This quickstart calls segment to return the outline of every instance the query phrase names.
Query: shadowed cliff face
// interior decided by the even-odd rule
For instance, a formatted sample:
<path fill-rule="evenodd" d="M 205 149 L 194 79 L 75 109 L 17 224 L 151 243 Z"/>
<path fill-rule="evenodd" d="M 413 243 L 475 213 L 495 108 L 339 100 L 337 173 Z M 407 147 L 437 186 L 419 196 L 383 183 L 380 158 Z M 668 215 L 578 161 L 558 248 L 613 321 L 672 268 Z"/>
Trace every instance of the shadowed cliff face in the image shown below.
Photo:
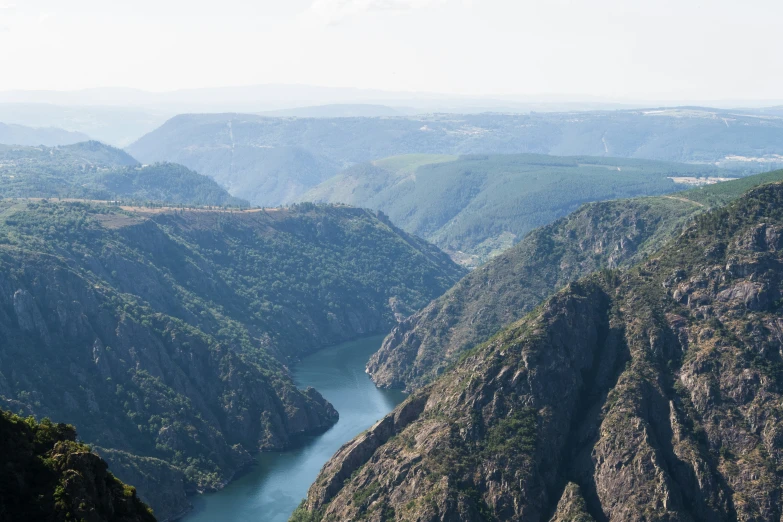
<path fill-rule="evenodd" d="M 521 318 L 545 299 L 567 284 L 602 268 L 628 267 L 638 262 L 678 234 L 692 217 L 712 206 L 722 206 L 734 200 L 753 187 L 783 179 L 783 170 L 685 191 L 674 196 L 640 198 L 588 204 L 572 214 L 529 234 L 519 244 L 468 275 L 445 294 L 397 325 L 386 339 L 377 354 L 368 362 L 367 371 L 378 386 L 412 390 L 430 382 L 458 359 L 463 352 L 488 339 L 506 325 Z"/>
<path fill-rule="evenodd" d="M 399 314 L 436 296 L 456 280 L 461 271 L 441 252 L 358 209 L 313 208 L 237 214 L 215 212 L 129 213 L 77 204 L 12 206 L 6 203 L 0 260 L 0 397 L 7 408 L 76 424 L 84 440 L 94 445 L 121 478 L 133 484 L 163 519 L 188 510 L 186 494 L 220 488 L 260 450 L 281 449 L 291 444 L 297 435 L 325 430 L 337 420 L 337 412 L 314 390 L 297 390 L 284 364 L 320 347 L 388 328 Z"/>
<path fill-rule="evenodd" d="M 681 236 L 629 272 L 604 271 L 568 286 L 527 316 L 468 354 L 435 382 L 413 393 L 410 399 L 373 428 L 342 448 L 323 470 L 293 520 L 406 520 L 427 521 L 476 520 L 777 521 L 781 518 L 779 461 L 783 450 L 781 415 L 781 344 L 783 333 L 779 309 L 783 292 L 783 184 L 758 188 L 728 207 L 702 215 Z"/>
<path fill-rule="evenodd" d="M 76 434 L 72 426 L 45 421 L 40 424 L 31 419 L 24 419 L 9 413 L 0 411 L 0 465 L 2 472 L 0 483 L 0 520 L 7 521 L 43 520 L 56 522 L 74 520 L 93 522 L 155 522 L 152 512 L 137 497 L 135 489 L 122 483 L 107 471 L 107 464 L 85 446 L 76 442 Z"/>
<path fill-rule="evenodd" d="M 367 371 L 378 386 L 411 390 L 430 382 L 458 359 L 463 352 L 486 340 L 506 325 L 522 317 L 547 297 L 565 285 L 600 268 L 625 266 L 639 260 L 646 253 L 656 248 L 682 226 L 684 221 L 701 209 L 696 203 L 666 198 L 643 198 L 590 204 L 565 218 L 531 233 L 521 243 L 468 275 L 444 295 L 396 326 L 367 365 Z"/>

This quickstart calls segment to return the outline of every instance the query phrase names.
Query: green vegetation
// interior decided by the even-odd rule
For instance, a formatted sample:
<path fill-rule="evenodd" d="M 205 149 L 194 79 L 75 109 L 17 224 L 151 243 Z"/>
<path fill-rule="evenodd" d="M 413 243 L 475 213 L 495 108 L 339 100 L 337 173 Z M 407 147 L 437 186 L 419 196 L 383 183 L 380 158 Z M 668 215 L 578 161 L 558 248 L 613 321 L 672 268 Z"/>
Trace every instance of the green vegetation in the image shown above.
<path fill-rule="evenodd" d="M 507 416 L 501 419 L 494 425 L 490 427 L 486 437 L 484 451 L 488 457 L 511 452 L 517 452 L 530 455 L 535 451 L 537 428 L 537 413 L 535 409 L 527 407 L 512 412 Z"/>
<path fill-rule="evenodd" d="M 567 284 L 602 268 L 628 267 L 640 261 L 678 234 L 693 217 L 707 210 L 706 205 L 727 203 L 741 196 L 748 188 L 783 178 L 782 170 L 677 193 L 670 196 L 627 199 L 587 204 L 572 214 L 532 232 L 517 245 L 471 273 L 445 294 L 397 327 L 368 364 L 368 371 L 378 385 L 413 389 L 429 382 L 467 352 L 488 339 L 506 325 L 521 318 L 550 295 Z"/>
<path fill-rule="evenodd" d="M 380 484 L 376 481 L 374 481 L 364 488 L 357 491 L 353 494 L 353 501 L 355 505 L 365 507 L 364 505 L 368 499 L 374 495 L 380 488 Z"/>
<path fill-rule="evenodd" d="M 543 519 L 557 522 L 603 520 L 777 520 L 780 506 L 768 500 L 781 494 L 779 456 L 783 449 L 783 439 L 768 436 L 783 431 L 783 367 L 780 361 L 780 315 L 783 298 L 783 182 L 757 186 L 724 207 L 698 212 L 661 247 L 630 268 L 598 270 L 568 285 L 455 364 L 386 418 L 394 420 L 394 434 L 357 459 L 357 452 L 339 452 L 310 489 L 307 506 L 323 512 L 323 520 L 353 520 L 359 510 L 352 500 L 371 482 L 381 485 L 373 491 L 373 504 L 389 506 L 409 520 L 510 520 Z M 336 489 L 333 474 L 359 470 Z M 731 192 L 720 189 L 720 198 Z"/>
<path fill-rule="evenodd" d="M 0 410 L 0 521 L 47 521 L 58 522 L 101 519 L 110 522 L 155 522 L 152 513 L 138 498 L 134 488 L 123 484 L 107 471 L 107 465 L 86 446 L 76 442 L 76 432 L 72 426 L 53 423 L 47 419 L 37 422 L 31 417 L 26 419 Z"/>
<path fill-rule="evenodd" d="M 533 229 L 547 224 L 591 201 L 661 194 L 674 191 L 681 187 L 668 178 L 675 176 L 714 176 L 717 170 L 710 167 L 613 158 L 559 157 L 535 155 L 465 156 L 456 159 L 422 156 L 398 157 L 353 167 L 306 193 L 303 199 L 335 203 L 339 202 L 381 210 L 403 229 L 429 239 L 455 257 L 473 265 L 500 253 Z"/>
<path fill-rule="evenodd" d="M 726 204 L 737 198 L 741 194 L 761 184 L 775 182 L 783 181 L 783 170 L 777 170 L 731 181 L 696 188 L 682 192 L 676 195 L 712 207 L 718 207 Z"/>
<path fill-rule="evenodd" d="M 425 165 L 449 162 L 458 160 L 459 156 L 454 155 L 430 154 L 409 154 L 407 155 L 395 156 L 373 161 L 372 164 L 380 168 L 397 174 L 400 176 L 414 174 L 418 168 Z"/>
<path fill-rule="evenodd" d="M 143 166 L 125 152 L 96 142 L 86 142 L 57 148 L 0 146 L 0 197 L 11 198 L 66 198 L 96 200 L 114 200 L 121 199 L 127 202 L 158 202 L 181 205 L 250 206 L 243 200 L 232 197 L 215 182 L 180 165 L 166 163 Z"/>
<path fill-rule="evenodd" d="M 539 154 L 631 158 L 737 167 L 744 174 L 758 173 L 771 168 L 783 168 L 783 164 L 772 155 L 783 155 L 783 120 L 714 109 L 683 108 L 666 111 L 589 111 L 574 113 L 486 114 L 439 114 L 405 117 L 275 118 L 246 114 L 196 114 L 176 116 L 128 147 L 129 152 L 145 163 L 165 161 L 179 163 L 208 176 L 254 204 L 273 205 L 302 200 L 306 191 L 351 166 L 389 157 L 410 154 L 438 154 L 449 155 L 534 153 Z M 742 161 L 728 161 L 727 156 L 743 156 Z"/>
<path fill-rule="evenodd" d="M 133 212 L 99 204 L 0 201 L 0 397 L 16 410 L 77 424 L 85 441 L 110 450 L 124 450 L 132 457 L 105 452 L 108 461 L 123 460 L 117 471 L 120 477 L 150 476 L 148 483 L 135 484 L 160 515 L 171 516 L 171 506 L 154 504 L 154 491 L 184 483 L 188 492 L 215 489 L 246 464 L 255 450 L 286 448 L 297 434 L 323 430 L 336 420 L 337 414 L 315 390 L 296 390 L 285 365 L 314 350 L 361 336 L 386 332 L 396 321 L 396 314 L 409 314 L 449 288 L 464 272 L 436 248 L 397 229 L 365 210 L 303 204 L 291 209 L 228 211 L 143 209 Z M 143 469 L 161 470 L 161 460 L 171 466 L 155 476 Z"/>
<path fill-rule="evenodd" d="M 321 522 L 323 515 L 321 511 L 312 512 L 307 509 L 305 504 L 305 500 L 303 500 L 290 517 L 289 522 Z"/>

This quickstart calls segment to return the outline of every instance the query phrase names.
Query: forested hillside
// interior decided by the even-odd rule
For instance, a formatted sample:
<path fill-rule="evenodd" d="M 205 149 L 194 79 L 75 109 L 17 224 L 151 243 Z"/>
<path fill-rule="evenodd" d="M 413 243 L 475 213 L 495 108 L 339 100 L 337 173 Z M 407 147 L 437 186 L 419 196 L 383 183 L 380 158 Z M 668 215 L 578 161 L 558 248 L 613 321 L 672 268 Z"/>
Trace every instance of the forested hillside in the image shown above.
<path fill-rule="evenodd" d="M 591 201 L 660 194 L 677 190 L 683 186 L 672 181 L 671 177 L 705 177 L 727 175 L 715 167 L 616 158 L 562 157 L 524 154 L 520 155 L 468 156 L 457 157 L 417 155 L 394 157 L 353 167 L 307 192 L 302 199 L 325 202 L 339 202 L 381 210 L 403 229 L 426 238 L 467 264 L 475 266 L 514 244 L 532 229 L 545 225 Z"/>
<path fill-rule="evenodd" d="M 181 165 L 166 163 L 143 166 L 124 151 L 92 141 L 61 147 L 34 147 L 0 146 L 0 197 L 13 198 L 64 198 L 106 200 L 122 199 L 128 201 L 152 201 L 172 204 L 250 206 L 246 201 L 231 196 L 213 180 L 189 170 Z"/>
<path fill-rule="evenodd" d="M 561 520 L 778 521 L 781 516 L 781 475 L 778 464 L 783 449 L 780 356 L 783 274 L 783 183 L 758 187 L 725 208 L 701 214 L 683 233 L 630 271 L 604 270 L 571 284 L 530 313 L 463 357 L 434 383 L 413 393 L 397 410 L 346 445 L 325 466 L 293 520 Z"/>
<path fill-rule="evenodd" d="M 298 200 L 306 190 L 352 165 L 391 156 L 416 153 L 465 155 L 470 154 L 510 154 L 523 153 L 617 157 L 738 166 L 749 173 L 783 167 L 783 118 L 699 107 L 679 109 L 599 111 L 563 113 L 435 115 L 373 118 L 273 118 L 247 114 L 191 114 L 174 117 L 128 147 L 130 154 L 146 163 L 165 161 L 180 163 L 216 180 L 234 195 L 249 199 L 252 204 L 273 205 Z"/>
<path fill-rule="evenodd" d="M 296 435 L 323 430 L 335 422 L 338 413 L 314 390 L 296 390 L 286 364 L 321 347 L 365 335 L 386 332 L 398 319 L 418 309 L 450 287 L 464 273 L 441 251 L 361 209 L 307 205 L 271 211 L 145 210 L 130 212 L 114 207 L 80 203 L 28 202 L 0 201 L 0 397 L 6 409 L 78 425 L 83 441 L 95 446 L 119 477 L 138 487 L 140 495 L 164 520 L 188 509 L 187 494 L 219 488 L 248 463 L 254 451 L 286 448 Z"/>
<path fill-rule="evenodd" d="M 135 488 L 125 485 L 108 472 L 106 464 L 85 445 L 77 442 L 74 427 L 45 420 L 40 423 L 31 418 L 24 419 L 8 412 L 0 411 L 0 468 L 2 472 L 0 479 L 0 520 L 10 522 L 36 521 L 59 522 L 73 521 L 108 522 L 156 522 L 149 508 L 138 499 Z"/>
<path fill-rule="evenodd" d="M 488 339 L 506 325 L 519 319 L 564 285 L 599 269 L 631 266 L 676 235 L 693 216 L 706 210 L 705 203 L 714 206 L 725 205 L 754 186 L 773 181 L 783 181 L 783 170 L 678 193 L 672 196 L 639 198 L 589 204 L 570 215 L 530 233 L 519 244 L 468 275 L 446 293 L 396 327 L 367 365 L 367 371 L 379 386 L 415 389 L 431 381 L 467 351 Z"/>

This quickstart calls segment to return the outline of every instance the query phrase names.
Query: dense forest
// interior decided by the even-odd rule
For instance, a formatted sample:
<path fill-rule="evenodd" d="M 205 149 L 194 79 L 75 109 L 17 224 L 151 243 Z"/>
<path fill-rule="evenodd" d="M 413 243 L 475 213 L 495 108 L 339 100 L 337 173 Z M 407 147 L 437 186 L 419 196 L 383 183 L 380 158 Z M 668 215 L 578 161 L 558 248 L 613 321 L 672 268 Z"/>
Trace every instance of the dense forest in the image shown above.
<path fill-rule="evenodd" d="M 397 229 L 387 221 L 361 209 L 307 205 L 268 211 L 229 211 L 141 209 L 133 212 L 99 204 L 13 201 L 0 201 L 0 396 L 6 408 L 25 415 L 45 416 L 78 426 L 83 440 L 96 448 L 120 478 L 130 482 L 163 519 L 188 510 L 187 494 L 220 488 L 260 450 L 287 448 L 298 434 L 321 431 L 335 422 L 338 413 L 314 390 L 296 390 L 286 365 L 317 348 L 362 336 L 381 333 L 449 288 L 464 272 L 438 249 Z"/>
<path fill-rule="evenodd" d="M 513 245 L 532 229 L 545 225 L 591 201 L 661 194 L 682 188 L 671 177 L 705 177 L 726 175 L 715 167 L 616 158 L 562 157 L 524 154 L 520 155 L 482 155 L 457 157 L 417 155 L 396 157 L 355 166 L 309 191 L 302 198 L 315 201 L 338 202 L 381 210 L 404 229 L 428 239 L 462 262 L 475 266 Z"/>

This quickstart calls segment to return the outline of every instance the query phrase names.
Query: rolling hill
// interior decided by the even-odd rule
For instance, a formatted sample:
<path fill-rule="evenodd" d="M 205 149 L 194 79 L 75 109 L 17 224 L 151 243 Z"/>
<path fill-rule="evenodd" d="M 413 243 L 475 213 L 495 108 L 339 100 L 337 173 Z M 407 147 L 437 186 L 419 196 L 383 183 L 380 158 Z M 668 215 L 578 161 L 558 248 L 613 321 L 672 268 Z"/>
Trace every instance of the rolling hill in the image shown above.
<path fill-rule="evenodd" d="M 93 139 L 118 147 L 124 147 L 156 128 L 178 112 L 174 110 L 114 105 L 96 105 L 94 100 L 90 103 L 81 103 L 71 104 L 62 99 L 57 103 L 36 102 L 4 103 L 0 94 L 0 121 L 8 123 L 40 128 L 53 127 L 81 134 L 80 139 L 62 143 L 49 143 L 43 142 L 23 143 L 29 145 L 60 145 Z"/>
<path fill-rule="evenodd" d="M 332 118 L 275 118 L 246 114 L 188 114 L 176 116 L 128 147 L 130 153 L 145 163 L 164 161 L 180 163 L 216 180 L 233 194 L 249 199 L 253 204 L 274 205 L 298 200 L 307 189 L 352 165 L 391 156 L 416 153 L 461 155 L 472 154 L 513 154 L 520 153 L 604 156 L 693 163 L 730 164 L 751 173 L 783 167 L 783 119 L 773 115 L 760 115 L 706 108 L 665 109 L 516 114 L 434 114 L 421 116 Z"/>
<path fill-rule="evenodd" d="M 21 125 L 13 124 L 0 123 L 0 144 L 30 146 L 56 146 L 72 144 L 89 140 L 88 136 L 82 133 L 69 131 L 53 127 L 30 127 Z"/>
<path fill-rule="evenodd" d="M 533 229 L 545 225 L 591 201 L 660 194 L 676 191 L 679 186 L 670 177 L 706 177 L 726 174 L 714 167 L 617 158 L 563 157 L 523 154 L 519 155 L 432 156 L 428 155 L 406 155 L 354 166 L 307 192 L 302 199 L 323 202 L 338 202 L 380 210 L 403 229 L 426 238 L 470 266 L 475 266 L 512 245 Z"/>
<path fill-rule="evenodd" d="M 52 148 L 42 147 L 0 146 L 0 197 L 13 198 L 68 198 L 98 200 L 121 200 L 159 202 L 173 204 L 250 206 L 246 201 L 231 196 L 213 180 L 189 170 L 181 165 L 164 163 L 143 166 L 124 151 L 93 141 Z"/>

